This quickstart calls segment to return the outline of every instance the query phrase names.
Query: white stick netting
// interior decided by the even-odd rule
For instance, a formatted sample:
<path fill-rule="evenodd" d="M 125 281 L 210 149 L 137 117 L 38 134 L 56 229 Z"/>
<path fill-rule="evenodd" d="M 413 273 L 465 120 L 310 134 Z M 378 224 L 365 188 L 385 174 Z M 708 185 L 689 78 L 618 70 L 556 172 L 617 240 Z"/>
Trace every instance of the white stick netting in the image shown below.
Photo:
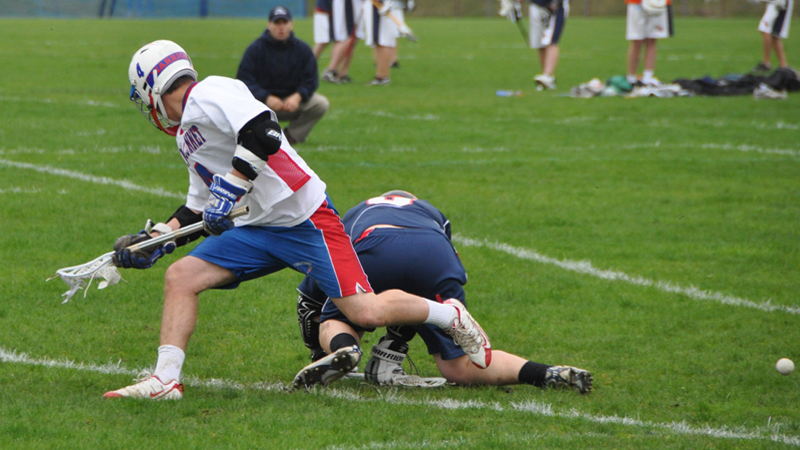
<path fill-rule="evenodd" d="M 121 276 L 117 269 L 112 263 L 112 258 L 113 252 L 109 252 L 85 264 L 64 268 L 57 270 L 55 275 L 46 280 L 49 281 L 56 278 L 60 278 L 69 286 L 69 290 L 61 296 L 65 298 L 62 304 L 68 302 L 79 290 L 84 289 L 84 297 L 86 297 L 87 291 L 93 280 L 98 279 L 98 289 L 102 289 L 117 284 L 121 281 L 125 281 Z"/>

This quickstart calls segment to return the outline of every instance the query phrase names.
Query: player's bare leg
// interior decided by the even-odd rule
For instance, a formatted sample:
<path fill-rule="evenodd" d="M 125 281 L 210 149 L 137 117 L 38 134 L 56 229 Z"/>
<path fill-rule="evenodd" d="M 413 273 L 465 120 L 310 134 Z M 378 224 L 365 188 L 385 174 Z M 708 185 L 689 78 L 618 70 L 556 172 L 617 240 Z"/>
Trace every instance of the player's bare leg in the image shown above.
<path fill-rule="evenodd" d="M 590 393 L 593 388 L 593 377 L 588 371 L 570 366 L 547 366 L 543 364 L 530 362 L 518 356 L 501 351 L 494 350 L 492 365 L 482 370 L 475 367 L 466 356 L 447 361 L 443 360 L 439 354 L 434 355 L 437 366 L 444 377 L 450 382 L 463 385 L 475 384 L 489 385 L 531 384 L 542 387 L 568 388 L 584 394 Z"/>
<path fill-rule="evenodd" d="M 377 45 L 375 47 L 376 71 L 375 77 L 378 79 L 383 80 L 389 79 L 391 64 L 395 61 L 397 54 L 396 48 Z"/>
<path fill-rule="evenodd" d="M 644 40 L 645 45 L 644 66 L 644 70 L 651 71 L 655 71 L 656 60 L 657 56 L 657 40 L 652 38 L 648 38 Z"/>
<path fill-rule="evenodd" d="M 331 53 L 331 59 L 329 64 L 327 70 L 335 72 L 341 78 L 347 75 L 352 58 L 353 52 L 348 52 L 350 41 L 356 37 L 351 37 L 344 41 L 336 42 L 333 47 Z"/>
<path fill-rule="evenodd" d="M 501 385 L 519 384 L 518 376 L 521 368 L 527 361 L 520 357 L 502 351 L 492 350 L 492 364 L 484 370 L 474 366 L 466 355 L 452 360 L 442 360 L 440 353 L 433 356 L 441 375 L 449 382 L 464 385 Z"/>
<path fill-rule="evenodd" d="M 545 47 L 544 57 L 542 65 L 544 74 L 553 77 L 559 57 L 559 45 L 552 44 Z"/>
<path fill-rule="evenodd" d="M 316 43 L 313 49 L 313 53 L 316 59 L 318 60 L 321 55 L 327 47 L 328 43 Z"/>
<path fill-rule="evenodd" d="M 643 41 L 644 40 L 631 40 L 629 45 L 627 57 L 627 69 L 628 81 L 635 82 L 636 80 L 631 81 L 631 77 L 636 78 L 638 73 L 638 69 Z"/>
<path fill-rule="evenodd" d="M 192 256 L 186 256 L 170 266 L 165 274 L 164 303 L 160 336 L 160 345 L 172 345 L 185 350 L 197 322 L 198 296 L 203 291 L 235 281 L 235 276 L 228 270 L 216 265 Z"/>
<path fill-rule="evenodd" d="M 765 67 L 771 67 L 771 55 L 773 43 L 772 37 L 769 33 L 761 32 L 762 38 L 762 45 L 763 53 L 762 62 Z"/>
<path fill-rule="evenodd" d="M 198 295 L 208 289 L 233 282 L 236 278 L 229 270 L 192 256 L 186 256 L 170 266 L 165 276 L 164 306 L 162 316 L 159 353 L 156 369 L 153 374 L 143 373 L 135 384 L 104 394 L 104 398 L 141 398 L 158 400 L 163 399 L 182 399 L 183 387 L 179 380 L 186 348 L 197 323 Z"/>
<path fill-rule="evenodd" d="M 789 67 L 783 43 L 781 39 L 774 36 L 770 36 L 771 38 L 773 47 L 781 68 L 785 68 Z"/>

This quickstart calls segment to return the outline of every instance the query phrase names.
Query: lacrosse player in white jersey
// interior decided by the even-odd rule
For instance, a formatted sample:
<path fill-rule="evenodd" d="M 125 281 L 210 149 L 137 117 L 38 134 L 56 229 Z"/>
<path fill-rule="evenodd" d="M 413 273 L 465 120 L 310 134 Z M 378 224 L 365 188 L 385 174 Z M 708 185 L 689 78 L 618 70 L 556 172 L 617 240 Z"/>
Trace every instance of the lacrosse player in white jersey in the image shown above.
<path fill-rule="evenodd" d="M 674 33 L 673 18 L 671 0 L 625 0 L 627 8 L 626 29 L 626 40 L 630 41 L 627 56 L 627 79 L 633 86 L 640 85 L 652 87 L 661 85 L 660 81 L 654 76 L 657 53 L 657 40 L 672 37 Z M 638 74 L 638 70 L 643 44 L 644 46 L 644 57 L 642 77 L 640 81 Z"/>
<path fill-rule="evenodd" d="M 242 81 L 213 75 L 200 82 L 187 53 L 177 43 L 161 40 L 145 45 L 134 54 L 129 69 L 131 99 L 157 128 L 176 137 L 179 151 L 188 168 L 190 181 L 186 202 L 166 221 L 135 234 L 120 237 L 115 244 L 114 264 L 123 268 L 149 269 L 160 258 L 198 235 L 149 250 L 129 251 L 127 246 L 202 220 L 208 236 L 186 256 L 172 264 L 166 271 L 163 310 L 157 363 L 154 373 L 143 376 L 135 384 L 104 394 L 105 398 L 126 397 L 156 399 L 181 399 L 184 389 L 180 379 L 185 352 L 197 320 L 198 294 L 211 288 L 233 289 L 241 282 L 261 277 L 288 267 L 313 278 L 351 321 L 365 327 L 427 323 L 446 329 L 469 353 L 476 363 L 486 366 L 491 357 L 489 341 L 460 303 L 442 304 L 396 290 L 374 295 L 322 181 L 288 143 L 279 126 L 275 113 L 253 97 Z M 347 373 L 360 361 L 361 351 L 353 337 L 346 335 L 335 338 L 317 367 L 320 377 L 332 372 Z M 236 204 L 249 206 L 248 214 L 232 221 L 228 216 Z"/>
<path fill-rule="evenodd" d="M 337 84 L 353 82 L 348 73 L 353 58 L 356 41 L 363 38 L 363 30 L 360 25 L 362 4 L 361 0 L 317 0 L 314 13 L 314 55 L 318 60 L 329 43 L 333 43 L 329 65 L 322 73 L 321 79 L 326 82 Z"/>
<path fill-rule="evenodd" d="M 766 4 L 765 12 L 760 21 L 758 29 L 762 35 L 763 51 L 763 56 L 762 60 L 753 70 L 753 72 L 765 75 L 771 71 L 771 53 L 774 51 L 781 68 L 789 68 L 783 43 L 783 40 L 788 38 L 794 0 L 763 0 Z"/>
<path fill-rule="evenodd" d="M 408 5 L 400 1 L 390 0 L 364 0 L 363 11 L 364 39 L 366 45 L 373 48 L 376 67 L 375 78 L 368 83 L 369 86 L 382 86 L 391 84 L 390 74 L 391 66 L 397 62 L 397 37 L 406 37 L 412 40 L 417 39 L 405 22 L 403 9 Z"/>

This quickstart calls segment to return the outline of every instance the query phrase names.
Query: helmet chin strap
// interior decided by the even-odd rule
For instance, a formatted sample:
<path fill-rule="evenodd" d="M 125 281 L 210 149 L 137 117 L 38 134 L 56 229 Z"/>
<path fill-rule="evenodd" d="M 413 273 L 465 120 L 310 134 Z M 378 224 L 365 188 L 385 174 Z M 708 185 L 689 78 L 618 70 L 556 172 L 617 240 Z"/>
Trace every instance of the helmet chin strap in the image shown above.
<path fill-rule="evenodd" d="M 177 136 L 178 124 L 167 127 L 164 126 L 164 122 L 159 114 L 158 107 L 156 106 L 152 96 L 152 94 L 148 94 L 150 99 L 150 103 L 151 107 L 150 112 L 154 124 L 162 131 L 167 134 L 171 136 Z M 167 117 L 167 122 L 170 123 L 171 122 Z"/>

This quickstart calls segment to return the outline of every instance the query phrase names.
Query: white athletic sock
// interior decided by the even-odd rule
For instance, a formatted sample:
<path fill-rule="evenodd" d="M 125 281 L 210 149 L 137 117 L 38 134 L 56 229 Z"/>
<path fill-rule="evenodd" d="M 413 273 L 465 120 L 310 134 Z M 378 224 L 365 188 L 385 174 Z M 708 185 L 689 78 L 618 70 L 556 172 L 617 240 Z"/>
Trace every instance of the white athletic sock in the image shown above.
<path fill-rule="evenodd" d="M 185 357 L 184 351 L 177 347 L 169 345 L 163 345 L 158 348 L 158 359 L 156 368 L 153 375 L 157 376 L 164 384 L 174 380 L 180 382 L 180 376 Z"/>
<path fill-rule="evenodd" d="M 429 313 L 427 318 L 424 323 L 436 325 L 441 328 L 445 328 L 449 327 L 458 314 L 453 306 L 441 304 L 430 300 L 426 300 L 429 307 Z"/>
<path fill-rule="evenodd" d="M 643 77 L 642 82 L 646 84 L 652 81 L 652 80 L 654 76 L 654 71 L 652 70 L 644 70 L 643 73 Z"/>
<path fill-rule="evenodd" d="M 629 83 L 634 84 L 638 81 L 638 76 L 635 74 L 630 74 L 626 75 L 626 78 Z"/>

